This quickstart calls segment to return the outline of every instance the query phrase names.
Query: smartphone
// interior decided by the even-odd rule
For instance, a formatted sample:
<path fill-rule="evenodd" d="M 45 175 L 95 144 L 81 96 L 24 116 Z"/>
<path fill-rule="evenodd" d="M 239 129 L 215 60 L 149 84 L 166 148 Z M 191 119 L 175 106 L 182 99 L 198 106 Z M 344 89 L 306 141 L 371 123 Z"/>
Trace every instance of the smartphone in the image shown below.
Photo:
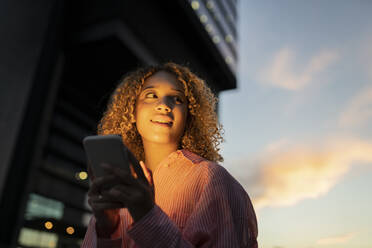
<path fill-rule="evenodd" d="M 142 180 L 147 183 L 147 180 L 145 176 L 139 163 L 135 157 L 130 151 L 123 143 L 120 135 L 96 135 L 94 136 L 88 136 L 83 139 L 83 144 L 86 154 L 88 162 L 88 166 L 90 165 L 92 172 L 95 177 L 100 177 L 105 175 L 105 171 L 101 166 L 102 163 L 106 163 L 124 169 L 126 172 L 131 173 L 130 164 L 134 167 L 133 168 L 137 175 L 139 180 Z"/>

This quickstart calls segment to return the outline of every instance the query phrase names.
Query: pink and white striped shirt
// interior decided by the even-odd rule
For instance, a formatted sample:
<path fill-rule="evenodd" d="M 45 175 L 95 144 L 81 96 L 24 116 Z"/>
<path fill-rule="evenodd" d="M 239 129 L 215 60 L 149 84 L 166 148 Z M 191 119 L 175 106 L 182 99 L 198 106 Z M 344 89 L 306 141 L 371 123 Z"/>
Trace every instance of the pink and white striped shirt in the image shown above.
<path fill-rule="evenodd" d="M 155 207 L 137 222 L 133 223 L 133 219 L 126 208 L 120 209 L 120 225 L 110 239 L 97 238 L 94 217 L 91 219 L 81 248 L 99 247 L 108 248 L 144 248 L 151 247 L 168 248 L 215 247 L 232 248 L 236 247 L 257 248 L 257 225 L 256 216 L 249 197 L 241 185 L 229 174 L 227 170 L 218 164 L 207 160 L 187 150 L 183 149 L 172 153 L 162 161 L 152 175 L 155 189 Z"/>

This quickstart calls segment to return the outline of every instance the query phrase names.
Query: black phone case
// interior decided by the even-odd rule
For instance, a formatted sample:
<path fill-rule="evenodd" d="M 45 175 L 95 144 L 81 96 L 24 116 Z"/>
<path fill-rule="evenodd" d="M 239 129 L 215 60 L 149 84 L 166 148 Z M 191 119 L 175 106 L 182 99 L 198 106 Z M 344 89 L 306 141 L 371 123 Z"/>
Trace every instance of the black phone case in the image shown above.
<path fill-rule="evenodd" d="M 103 169 L 99 164 L 105 163 L 122 168 L 123 169 L 130 173 L 130 162 L 133 166 L 133 168 L 137 175 L 139 180 L 141 180 L 147 183 L 147 180 L 139 163 L 135 157 L 123 143 L 121 136 L 117 135 L 97 135 L 93 136 L 88 136 L 83 139 L 83 144 L 87 157 L 89 163 L 93 171 L 94 177 L 99 177 L 105 175 L 105 171 Z"/>

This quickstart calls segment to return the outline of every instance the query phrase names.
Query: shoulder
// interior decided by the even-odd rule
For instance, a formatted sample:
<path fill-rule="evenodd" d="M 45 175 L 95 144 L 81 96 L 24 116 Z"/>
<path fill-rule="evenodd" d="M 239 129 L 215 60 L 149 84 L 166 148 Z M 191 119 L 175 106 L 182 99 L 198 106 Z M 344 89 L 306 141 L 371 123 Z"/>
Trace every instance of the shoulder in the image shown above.
<path fill-rule="evenodd" d="M 230 174 L 226 168 L 216 162 L 210 161 L 202 157 L 197 154 L 184 149 L 180 151 L 184 157 L 192 164 L 193 170 L 196 170 L 204 180 L 203 181 L 207 184 L 212 184 L 215 186 L 219 185 L 226 187 L 238 188 L 244 191 L 243 188 L 237 180 Z"/>
<path fill-rule="evenodd" d="M 248 225 L 252 237 L 257 237 L 257 221 L 254 209 L 252 203 L 248 194 L 243 187 L 228 171 L 228 170 L 218 163 L 205 159 L 194 153 L 188 152 L 190 153 L 185 153 L 190 157 L 189 162 L 193 161 L 193 170 L 198 171 L 200 185 L 202 189 L 201 200 L 210 203 L 208 206 L 211 210 L 217 206 L 217 211 L 230 211 L 230 216 L 237 225 L 238 229 Z"/>

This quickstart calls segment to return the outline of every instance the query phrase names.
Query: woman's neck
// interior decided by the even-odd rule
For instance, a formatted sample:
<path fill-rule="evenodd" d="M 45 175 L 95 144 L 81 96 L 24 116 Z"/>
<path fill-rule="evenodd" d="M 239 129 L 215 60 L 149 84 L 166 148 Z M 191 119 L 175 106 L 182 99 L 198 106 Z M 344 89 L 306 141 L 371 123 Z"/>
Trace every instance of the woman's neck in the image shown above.
<path fill-rule="evenodd" d="M 144 161 L 147 168 L 149 168 L 153 173 L 159 165 L 159 163 L 167 157 L 173 152 L 175 152 L 178 148 L 177 144 L 158 144 L 143 142 L 144 146 L 145 156 L 145 161 Z"/>

